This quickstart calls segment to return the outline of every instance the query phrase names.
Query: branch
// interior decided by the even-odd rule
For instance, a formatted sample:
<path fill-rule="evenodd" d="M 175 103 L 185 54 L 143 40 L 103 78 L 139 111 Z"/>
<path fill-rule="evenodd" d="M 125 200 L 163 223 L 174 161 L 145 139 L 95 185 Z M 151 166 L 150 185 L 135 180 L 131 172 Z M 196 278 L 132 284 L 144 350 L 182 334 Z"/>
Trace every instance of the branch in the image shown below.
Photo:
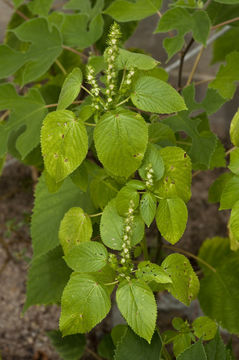
<path fill-rule="evenodd" d="M 70 51 L 80 56 L 85 60 L 88 60 L 88 56 L 83 53 L 82 53 L 78 51 L 73 48 L 63 45 L 62 44 L 62 48 L 66 50 Z"/>
<path fill-rule="evenodd" d="M 30 19 L 25 15 L 25 14 L 20 11 L 21 10 L 15 9 L 15 7 L 7 0 L 3 0 L 4 3 L 12 9 L 22 18 L 27 21 L 28 20 Z"/>
<path fill-rule="evenodd" d="M 180 90 L 181 86 L 182 80 L 183 67 L 184 63 L 184 59 L 187 53 L 191 47 L 194 42 L 194 40 L 192 37 L 185 49 L 181 53 L 180 63 L 178 77 L 178 87 Z"/>
<path fill-rule="evenodd" d="M 102 360 L 102 358 L 100 357 L 93 351 L 87 347 L 85 348 L 86 352 L 87 352 L 91 355 L 93 355 L 91 356 L 97 360 Z"/>
<path fill-rule="evenodd" d="M 44 108 L 48 108 L 57 107 L 58 105 L 58 103 L 54 103 L 56 104 L 49 104 L 44 106 Z M 80 104 L 84 101 L 82 100 L 76 100 L 78 101 L 73 101 L 72 104 Z"/>
<path fill-rule="evenodd" d="M 204 49 L 203 45 L 201 48 L 201 49 L 196 58 L 190 74 L 187 81 L 186 86 L 190 85 L 191 82 L 196 70 L 201 57 Z"/>
<path fill-rule="evenodd" d="M 211 30 L 214 30 L 220 27 L 234 22 L 239 21 L 239 17 L 237 17 L 232 19 L 231 19 L 223 22 L 214 26 L 211 27 Z"/>
<path fill-rule="evenodd" d="M 163 246 L 163 247 L 174 251 L 181 252 L 183 254 L 184 254 L 189 257 L 193 258 L 199 262 L 200 262 L 210 269 L 212 272 L 216 273 L 216 269 L 213 267 L 208 263 L 202 259 L 195 255 L 187 251 L 180 248 L 174 246 L 164 245 Z"/>

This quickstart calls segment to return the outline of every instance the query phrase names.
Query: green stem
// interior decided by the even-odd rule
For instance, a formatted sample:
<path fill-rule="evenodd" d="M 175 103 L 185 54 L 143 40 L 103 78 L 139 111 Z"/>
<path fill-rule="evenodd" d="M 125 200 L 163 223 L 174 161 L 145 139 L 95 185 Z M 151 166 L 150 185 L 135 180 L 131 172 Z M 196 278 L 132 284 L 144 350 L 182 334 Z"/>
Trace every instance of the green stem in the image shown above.
<path fill-rule="evenodd" d="M 81 88 L 87 92 L 90 96 L 94 97 L 94 96 L 85 86 L 81 85 Z"/>
<path fill-rule="evenodd" d="M 67 72 L 64 67 L 58 59 L 56 59 L 55 62 L 56 64 L 60 69 L 65 76 L 67 73 Z"/>
<path fill-rule="evenodd" d="M 117 104 L 116 107 L 117 107 L 129 101 L 130 97 L 129 95 L 129 97 Z"/>
<path fill-rule="evenodd" d="M 98 213 L 89 215 L 89 217 L 95 217 L 100 216 L 104 213 L 102 212 Z"/>
<path fill-rule="evenodd" d="M 200 262 L 210 269 L 211 271 L 215 273 L 217 272 L 215 268 L 213 267 L 208 263 L 202 259 L 195 255 L 187 251 L 180 248 L 174 246 L 164 245 L 163 246 L 163 247 L 168 249 L 176 251 L 186 255 L 186 256 L 191 257 L 198 261 L 199 262 Z"/>
<path fill-rule="evenodd" d="M 104 286 L 109 286 L 114 285 L 119 283 L 119 282 L 117 279 L 116 281 L 109 283 L 104 284 Z"/>
<path fill-rule="evenodd" d="M 95 127 L 97 125 L 95 124 L 91 123 L 93 124 L 86 122 L 83 123 L 87 126 L 91 126 Z"/>
<path fill-rule="evenodd" d="M 161 200 L 163 199 L 163 198 L 155 194 L 154 195 L 155 197 Z"/>
<path fill-rule="evenodd" d="M 68 51 L 70 51 L 76 54 L 77 55 L 78 55 L 83 58 L 83 59 L 88 60 L 88 56 L 76 50 L 75 49 L 68 46 L 62 45 L 62 48 Z"/>
<path fill-rule="evenodd" d="M 188 145 L 188 146 L 192 146 L 192 143 L 189 143 L 185 141 L 176 141 L 177 144 Z"/>
<path fill-rule="evenodd" d="M 124 68 L 121 82 L 119 89 L 119 94 L 120 92 L 124 82 L 126 73 L 126 69 Z"/>

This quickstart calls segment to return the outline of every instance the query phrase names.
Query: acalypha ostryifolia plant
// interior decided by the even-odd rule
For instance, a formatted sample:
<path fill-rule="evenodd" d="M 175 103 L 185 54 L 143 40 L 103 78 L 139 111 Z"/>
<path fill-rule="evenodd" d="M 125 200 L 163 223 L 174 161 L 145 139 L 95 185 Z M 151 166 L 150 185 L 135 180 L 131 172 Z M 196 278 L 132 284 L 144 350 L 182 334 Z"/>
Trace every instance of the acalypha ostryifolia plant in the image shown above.
<path fill-rule="evenodd" d="M 223 359 L 233 359 L 231 352 L 225 348 L 217 330 L 218 324 L 233 334 L 239 334 L 239 313 L 237 304 L 239 299 L 239 150 L 239 119 L 237 111 L 231 123 L 230 136 L 233 147 L 227 151 L 215 133 L 211 131 L 209 117 L 235 95 L 235 81 L 239 80 L 238 69 L 239 55 L 237 51 L 239 0 L 220 0 L 203 2 L 180 0 L 170 4 L 170 8 L 161 15 L 159 0 L 69 1 L 64 4 L 64 8 L 51 11 L 52 1 L 15 1 L 15 11 L 0 49 L 0 110 L 4 110 L 0 132 L 0 155 L 3 159 L 7 152 L 25 163 L 36 166 L 42 173 L 36 189 L 31 228 L 33 244 L 33 259 L 29 270 L 25 308 L 35 304 L 57 304 L 61 305 L 60 332 L 51 332 L 49 336 L 63 358 L 68 359 L 64 349 L 76 351 L 69 359 L 79 359 L 87 350 L 84 333 L 88 333 L 107 316 L 115 303 L 127 325 L 118 325 L 100 341 L 97 354 L 90 349 L 91 355 L 116 360 L 141 359 L 143 353 L 149 359 L 172 359 L 166 345 L 172 343 L 174 356 L 179 359 L 220 359 L 211 355 L 213 347 L 218 346 Z M 209 202 L 220 202 L 220 210 L 231 209 L 227 238 L 216 237 L 205 241 L 196 255 L 174 245 L 184 234 L 188 217 L 187 204 L 191 197 L 191 181 L 200 171 L 228 167 L 209 189 Z M 124 48 L 124 42 L 132 34 L 141 19 L 158 13 L 159 20 L 155 33 L 169 33 L 162 43 L 170 60 L 179 51 L 180 59 L 177 90 L 168 83 L 168 75 L 159 62 L 141 50 L 129 51 Z M 172 319 L 173 330 L 161 334 L 157 305 L 164 290 L 187 306 L 197 297 L 205 316 L 197 317 L 191 324 L 179 318 Z M 212 62 L 224 62 L 214 78 L 206 79 L 207 89 L 202 102 L 195 101 L 196 88 L 201 84 L 192 80 L 210 32 L 220 29 L 214 42 Z M 194 41 L 201 45 L 187 82 L 183 84 L 183 62 Z M 189 41 L 183 37 L 189 33 L 191 37 Z M 192 267 L 189 258 L 196 259 Z"/>

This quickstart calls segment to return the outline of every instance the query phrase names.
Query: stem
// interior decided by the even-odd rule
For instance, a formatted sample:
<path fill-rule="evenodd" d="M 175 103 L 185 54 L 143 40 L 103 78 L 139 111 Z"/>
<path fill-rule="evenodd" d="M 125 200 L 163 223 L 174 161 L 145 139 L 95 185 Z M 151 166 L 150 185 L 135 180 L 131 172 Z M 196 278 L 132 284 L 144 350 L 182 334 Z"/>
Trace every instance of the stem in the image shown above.
<path fill-rule="evenodd" d="M 130 97 L 129 95 L 129 97 L 117 104 L 116 107 L 117 107 L 129 101 Z"/>
<path fill-rule="evenodd" d="M 102 358 L 92 350 L 87 347 L 85 348 L 86 352 L 87 352 L 93 356 L 91 357 L 93 357 L 98 360 L 102 360 Z"/>
<path fill-rule="evenodd" d="M 109 283 L 104 284 L 104 286 L 109 286 L 114 285 L 119 283 L 119 282 L 117 279 L 116 281 Z"/>
<path fill-rule="evenodd" d="M 168 245 L 163 245 L 164 249 L 165 248 L 179 252 L 181 252 L 181 253 L 193 258 L 199 262 L 200 262 L 210 269 L 211 271 L 215 273 L 217 272 L 216 269 L 209 264 L 205 261 L 197 256 L 187 251 L 177 247 Z"/>
<path fill-rule="evenodd" d="M 56 104 L 49 104 L 44 106 L 44 108 L 48 108 L 57 107 L 58 105 L 58 103 L 54 103 Z M 84 101 L 82 100 L 76 100 L 78 101 L 73 101 L 72 104 L 80 104 Z"/>
<path fill-rule="evenodd" d="M 0 118 L 0 122 L 4 121 L 5 119 L 6 118 L 7 118 L 10 113 L 10 110 L 7 110 L 7 112 L 6 110 Z"/>
<path fill-rule="evenodd" d="M 176 141 L 177 144 L 188 145 L 188 146 L 192 146 L 192 143 L 189 143 L 185 141 Z"/>
<path fill-rule="evenodd" d="M 144 256 L 144 260 L 149 260 L 149 256 L 147 244 L 146 239 L 146 237 L 144 236 L 141 242 L 141 247 L 143 251 Z"/>
<path fill-rule="evenodd" d="M 119 94 L 120 92 L 124 82 L 126 73 L 126 69 L 124 67 L 122 78 L 119 89 Z"/>
<path fill-rule="evenodd" d="M 78 55 L 83 58 L 83 59 L 88 60 L 88 56 L 76 50 L 75 49 L 68 46 L 62 45 L 62 48 L 68 51 L 70 51 Z"/>
<path fill-rule="evenodd" d="M 98 213 L 89 215 L 89 217 L 95 217 L 100 216 L 104 213 L 102 212 Z"/>
<path fill-rule="evenodd" d="M 192 174 L 192 178 L 196 176 L 200 173 L 201 173 L 202 170 L 198 170 L 196 171 Z"/>
<path fill-rule="evenodd" d="M 236 146 L 233 147 L 226 152 L 225 154 L 226 156 L 230 154 L 232 151 L 236 149 Z"/>
<path fill-rule="evenodd" d="M 186 86 L 190 85 L 191 82 L 196 70 L 201 57 L 204 49 L 203 45 L 201 48 L 201 49 L 198 54 L 196 58 L 192 69 L 187 81 Z"/>
<path fill-rule="evenodd" d="M 90 96 L 94 97 L 94 96 L 85 86 L 81 85 L 81 88 L 87 92 Z"/>
<path fill-rule="evenodd" d="M 155 194 L 154 195 L 155 197 L 161 200 L 164 198 L 159 196 Z"/>
<path fill-rule="evenodd" d="M 90 126 L 95 127 L 96 125 L 96 124 L 85 122 L 83 123 L 87 126 Z"/>
<path fill-rule="evenodd" d="M 223 22 L 214 26 L 211 27 L 211 30 L 214 30 L 220 27 L 234 22 L 239 21 L 239 17 L 237 17 L 232 19 L 231 19 Z"/>
<path fill-rule="evenodd" d="M 178 79 L 178 87 L 180 90 L 182 82 L 183 67 L 184 63 L 184 59 L 187 53 L 194 42 L 194 40 L 192 37 L 191 39 L 186 47 L 184 51 L 181 52 L 180 64 L 179 68 Z"/>
<path fill-rule="evenodd" d="M 15 7 L 7 0 L 3 0 L 4 3 L 12 9 L 14 9 L 15 12 L 22 18 L 27 21 L 28 20 L 30 19 L 25 15 L 25 14 L 20 11 L 21 10 L 15 9 Z"/>
<path fill-rule="evenodd" d="M 55 61 L 55 62 L 65 76 L 67 73 L 67 72 L 64 67 L 57 58 Z"/>

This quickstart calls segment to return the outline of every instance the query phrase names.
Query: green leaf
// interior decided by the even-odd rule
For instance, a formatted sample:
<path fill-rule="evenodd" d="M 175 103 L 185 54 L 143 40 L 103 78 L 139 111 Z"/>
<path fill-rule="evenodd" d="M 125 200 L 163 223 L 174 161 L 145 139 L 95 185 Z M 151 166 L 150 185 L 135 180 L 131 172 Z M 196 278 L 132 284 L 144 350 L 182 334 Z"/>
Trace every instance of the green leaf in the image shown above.
<path fill-rule="evenodd" d="M 235 175 L 229 179 L 226 183 L 223 189 L 220 201 L 220 210 L 229 209 L 231 209 L 236 202 L 239 198 L 239 176 L 237 175 Z"/>
<path fill-rule="evenodd" d="M 226 349 L 222 340 L 219 333 L 219 330 L 218 330 L 214 339 L 208 343 L 205 344 L 204 348 L 207 355 L 207 359 L 210 360 L 233 360 L 227 356 L 227 354 Z"/>
<path fill-rule="evenodd" d="M 25 0 L 13 0 L 13 2 L 16 8 L 20 6 Z"/>
<path fill-rule="evenodd" d="M 231 173 L 227 172 L 228 173 L 224 173 L 219 176 L 210 187 L 209 189 L 208 200 L 209 202 L 214 203 L 220 202 L 221 196 L 224 188 L 227 182 L 231 179 L 233 175 Z"/>
<path fill-rule="evenodd" d="M 170 276 L 172 280 L 172 284 L 167 285 L 166 289 L 177 299 L 186 305 L 189 306 L 192 300 L 196 298 L 199 290 L 199 281 L 188 259 L 184 256 L 180 254 L 175 254 L 168 255 L 164 260 L 161 265 L 165 272 Z"/>
<path fill-rule="evenodd" d="M 108 257 L 108 253 L 106 249 L 101 243 L 95 242 L 89 241 L 91 242 L 86 242 L 82 243 L 75 247 L 71 248 L 64 258 L 68 266 L 77 272 L 83 272 L 81 273 L 90 272 L 95 272 L 102 269 L 106 265 Z"/>
<path fill-rule="evenodd" d="M 239 35 L 239 27 L 235 27 L 230 29 L 225 33 L 213 42 L 213 56 L 212 63 L 221 62 L 221 61 L 225 61 L 226 56 L 230 53 L 234 51 L 239 51 L 238 37 Z"/>
<path fill-rule="evenodd" d="M 116 206 L 116 200 L 114 199 L 109 202 L 109 203 L 104 209 L 101 219 L 100 228 L 101 237 L 104 244 L 108 247 L 115 250 L 120 250 L 122 249 L 124 230 L 125 232 L 125 219 L 119 215 Z M 131 246 L 138 244 L 142 239 L 144 235 L 144 223 L 142 219 L 139 215 L 134 215 L 134 218 L 132 228 L 132 233 L 130 237 Z"/>
<path fill-rule="evenodd" d="M 47 332 L 47 335 L 50 339 L 52 344 L 63 360 L 79 360 L 80 357 L 84 355 L 85 347 L 86 343 L 85 336 L 80 334 L 67 336 L 63 338 L 60 331 L 53 330 Z"/>
<path fill-rule="evenodd" d="M 31 228 L 31 233 L 33 244 L 34 256 L 38 256 L 45 253 L 59 245 L 58 232 L 61 220 L 65 214 L 70 208 L 79 206 L 87 213 L 94 213 L 94 208 L 89 198 L 89 195 L 84 193 L 72 183 L 70 179 L 65 180 L 58 192 L 53 194 L 48 192 L 45 182 L 44 176 L 42 176 L 37 186 L 35 196 L 35 202 L 33 212 Z"/>
<path fill-rule="evenodd" d="M 21 129 L 21 131 L 16 140 L 16 148 L 20 153 L 22 158 L 24 158 L 40 143 L 40 130 L 42 122 L 47 113 L 44 101 L 38 89 L 30 89 L 28 93 L 24 96 L 19 96 L 12 84 L 0 84 L 0 110 L 10 110 L 11 112 L 10 116 L 7 122 L 2 123 L 0 134 L 0 156 L 2 156 L 8 151 L 8 140 L 11 135 Z"/>
<path fill-rule="evenodd" d="M 64 216 L 60 224 L 59 235 L 59 239 L 62 246 L 65 254 L 67 254 L 73 248 L 81 243 L 90 241 L 92 234 L 92 226 L 90 218 L 80 207 L 72 207 Z"/>
<path fill-rule="evenodd" d="M 117 67 L 119 70 L 124 69 L 131 70 L 129 69 L 136 68 L 140 70 L 148 70 L 152 69 L 156 67 L 158 63 L 158 61 L 147 55 L 133 52 L 125 50 L 126 49 L 119 49 L 119 54 L 117 58 Z"/>
<path fill-rule="evenodd" d="M 139 173 L 142 179 L 147 180 L 148 169 L 150 168 L 153 170 L 152 175 L 153 182 L 157 181 L 161 179 L 164 173 L 164 165 L 163 160 L 160 154 L 160 149 L 158 146 L 149 143 L 146 152 L 141 166 L 139 170 Z"/>
<path fill-rule="evenodd" d="M 150 16 L 154 14 L 158 11 L 161 6 L 161 0 L 137 0 L 134 2 L 123 0 L 115 0 L 104 12 L 104 13 L 111 16 L 115 20 L 120 22 L 135 21 L 143 19 Z"/>
<path fill-rule="evenodd" d="M 155 196 L 151 193 L 150 192 L 146 192 L 142 197 L 140 203 L 140 213 L 145 223 L 148 227 L 150 226 L 155 216 L 156 212 L 156 200 Z"/>
<path fill-rule="evenodd" d="M 101 13 L 102 10 L 104 6 L 104 0 L 96 0 L 94 3 L 96 4 L 92 7 L 91 8 L 92 4 L 91 0 L 80 0 L 82 1 L 76 0 L 70 0 L 64 5 L 63 9 L 77 10 L 81 11 L 81 12 L 86 14 L 91 18 Z"/>
<path fill-rule="evenodd" d="M 88 175 L 87 167 L 84 161 L 70 176 L 73 183 L 77 186 L 83 191 L 86 192 L 88 188 L 88 180 L 89 182 Z"/>
<path fill-rule="evenodd" d="M 142 110 L 147 111 L 154 113 L 168 114 L 187 109 L 183 99 L 173 87 L 161 80 L 150 76 L 141 76 L 134 84 L 133 91 L 131 95 L 131 100 L 135 106 Z"/>
<path fill-rule="evenodd" d="M 26 311 L 30 306 L 43 304 L 46 305 L 57 303 L 61 302 L 60 301 L 63 290 L 69 278 L 71 271 L 66 265 L 62 257 L 62 250 L 59 246 L 54 249 L 32 261 L 28 274 L 27 287 L 27 299 L 25 303 L 23 311 Z"/>
<path fill-rule="evenodd" d="M 165 284 L 172 283 L 171 277 L 163 270 L 163 268 L 156 264 L 152 263 L 149 261 L 143 261 L 139 263 L 138 268 L 136 272 L 136 277 L 143 280 L 147 282 L 154 281 L 160 284 Z"/>
<path fill-rule="evenodd" d="M 29 20 L 25 22 L 16 28 L 11 30 L 20 40 L 26 42 L 30 42 L 31 44 L 25 54 L 25 58 L 26 60 L 25 65 L 21 72 L 21 86 L 22 86 L 38 78 L 47 72 L 47 71 L 57 58 L 62 51 L 62 43 L 61 36 L 58 30 L 55 26 L 52 26 L 50 31 L 47 20 L 43 18 L 34 18 L 36 19 Z"/>
<path fill-rule="evenodd" d="M 196 343 L 192 345 L 191 346 L 191 347 L 187 349 L 181 354 L 177 357 L 177 360 L 208 360 L 202 343 L 201 340 Z"/>
<path fill-rule="evenodd" d="M 41 132 L 41 142 L 42 152 L 46 169 L 48 172 L 57 182 L 63 180 L 79 166 L 86 156 L 88 149 L 88 139 L 86 130 L 84 125 L 81 121 L 76 119 L 73 112 L 66 110 L 60 110 L 49 113 L 48 115 L 44 120 Z"/>
<path fill-rule="evenodd" d="M 226 99 L 231 99 L 233 96 L 235 92 L 236 88 L 235 82 L 239 80 L 239 70 L 238 66 L 239 58 L 239 52 L 235 51 L 226 56 L 226 65 L 221 65 L 221 66 L 217 74 L 215 79 L 209 84 L 209 88 L 210 87 L 217 90 L 222 97 Z"/>
<path fill-rule="evenodd" d="M 188 153 L 193 163 L 194 169 L 201 165 L 205 168 L 209 168 L 213 160 L 212 158 L 218 145 L 218 140 L 215 134 L 211 132 L 207 118 L 199 115 L 193 118 L 190 117 L 193 110 L 199 110 L 204 109 L 209 114 L 216 111 L 221 106 L 224 101 L 213 89 L 209 89 L 204 99 L 201 104 L 195 102 L 195 89 L 194 85 L 190 85 L 183 90 L 183 95 L 187 106 L 189 110 L 163 120 L 163 122 L 171 127 L 175 133 L 183 131 L 192 139 L 192 143 L 189 149 Z"/>
<path fill-rule="evenodd" d="M 218 327 L 216 323 L 213 320 L 206 316 L 202 316 L 197 318 L 193 321 L 192 325 L 194 333 L 195 336 L 203 340 L 210 340 L 214 338 L 216 334 Z"/>
<path fill-rule="evenodd" d="M 199 299 L 201 307 L 205 315 L 215 320 L 225 329 L 232 333 L 239 334 L 239 312 L 238 308 L 239 296 L 239 251 L 234 252 L 230 250 L 230 244 L 229 239 L 221 238 L 216 237 L 216 238 L 206 240 L 200 249 L 199 256 L 202 260 L 210 265 L 213 269 L 200 262 L 200 265 L 203 270 L 204 276 L 200 282 L 200 286 Z"/>
<path fill-rule="evenodd" d="M 239 148 L 235 148 L 231 153 L 230 151 L 230 163 L 228 167 L 234 174 L 239 175 Z"/>
<path fill-rule="evenodd" d="M 231 141 L 235 146 L 239 146 L 239 108 L 238 110 L 234 116 L 231 122 L 230 129 L 230 135 Z"/>
<path fill-rule="evenodd" d="M 57 109 L 58 110 L 63 110 L 73 103 L 74 99 L 75 100 L 79 93 L 81 88 L 82 78 L 82 73 L 80 69 L 81 68 L 74 68 L 70 74 L 68 74 L 63 84 L 59 98 Z"/>
<path fill-rule="evenodd" d="M 55 179 L 51 177 L 47 171 L 45 169 L 44 171 L 45 181 L 49 192 L 52 193 L 53 193 L 57 192 L 63 183 L 63 181 L 56 183 Z"/>
<path fill-rule="evenodd" d="M 20 68 L 24 65 L 25 61 L 26 61 L 25 54 L 21 52 L 15 50 L 6 45 L 0 45 L 0 65 L 1 63 L 0 72 L 0 79 L 3 79 L 13 74 Z"/>
<path fill-rule="evenodd" d="M 191 195 L 191 181 L 192 177 L 191 170 L 191 160 L 187 155 L 185 151 L 180 148 L 176 147 L 166 147 L 160 150 L 160 152 L 164 162 L 165 170 L 163 178 L 158 182 L 157 187 L 157 194 L 164 198 L 181 197 L 186 203 L 190 199 Z"/>
<path fill-rule="evenodd" d="M 96 325 L 103 320 L 110 310 L 111 305 L 110 298 L 105 286 L 99 283 L 97 277 L 92 274 L 85 274 L 73 273 L 63 292 L 61 306 L 60 329 L 64 336 L 79 333 L 84 333 L 89 331 Z"/>
<path fill-rule="evenodd" d="M 177 35 L 173 37 L 165 39 L 163 43 L 164 47 L 168 54 L 168 60 L 183 47 L 184 43 L 184 37 L 187 33 L 192 31 L 193 37 L 197 42 L 201 43 L 205 46 L 209 34 L 211 22 L 206 12 L 202 10 L 198 10 L 191 14 L 188 10 L 181 8 L 173 8 L 164 13 L 159 22 L 155 32 L 167 32 L 176 29 L 177 31 Z"/>
<path fill-rule="evenodd" d="M 159 145 L 164 147 L 167 146 L 172 145 L 176 145 L 176 139 L 173 130 L 167 125 L 160 122 L 155 122 L 157 123 L 152 123 L 150 124 L 148 129 L 149 135 L 149 142 L 153 143 L 157 143 Z"/>
<path fill-rule="evenodd" d="M 99 343 L 99 344 L 97 347 L 97 354 L 104 359 L 109 360 L 113 360 L 114 358 L 115 347 L 110 334 L 105 334 Z"/>
<path fill-rule="evenodd" d="M 90 194 L 93 202 L 96 208 L 99 208 L 103 210 L 110 200 L 112 200 L 116 195 L 118 191 L 119 185 L 113 179 L 109 178 L 107 174 L 102 170 L 102 176 L 100 173 L 91 181 L 90 186 Z"/>
<path fill-rule="evenodd" d="M 143 339 L 138 336 L 129 328 L 128 328 L 125 334 L 119 343 L 117 347 L 115 352 L 115 356 L 114 360 L 160 360 L 161 358 L 162 342 L 158 332 L 155 332 L 152 338 L 150 345 Z"/>
<path fill-rule="evenodd" d="M 226 152 L 224 147 L 220 140 L 217 138 L 216 146 L 215 149 L 214 153 L 211 154 L 210 159 L 210 170 L 212 170 L 215 168 L 222 167 L 226 167 Z M 214 143 L 214 138 L 213 141 Z"/>
<path fill-rule="evenodd" d="M 90 46 L 96 42 L 101 36 L 103 32 L 103 28 L 104 22 L 101 14 L 96 15 L 89 23 L 89 16 L 86 14 L 66 14 L 63 25 L 61 30 L 63 38 L 63 43 L 68 46 L 78 47 L 82 49 L 86 48 Z"/>
<path fill-rule="evenodd" d="M 173 342 L 173 352 L 176 357 L 182 353 L 188 348 L 191 346 L 191 334 L 189 333 L 180 333 L 174 337 Z"/>
<path fill-rule="evenodd" d="M 173 198 L 169 199 L 164 199 L 160 200 L 156 214 L 156 220 L 157 226 L 160 232 L 165 239 L 172 244 L 175 244 L 182 236 L 185 230 L 187 222 L 188 217 L 188 213 L 187 208 L 183 200 L 179 198 Z"/>
<path fill-rule="evenodd" d="M 118 212 L 120 216 L 126 216 L 130 214 L 129 209 L 135 210 L 138 206 L 139 204 L 139 195 L 137 191 L 133 187 L 125 185 L 120 191 L 119 191 L 116 197 L 116 207 Z"/>
<path fill-rule="evenodd" d="M 43 16 L 47 16 L 47 15 L 50 10 L 52 4 L 54 0 L 34 0 L 27 4 L 27 5 L 31 12 L 35 15 Z"/>
<path fill-rule="evenodd" d="M 214 0 L 219 3 L 230 4 L 239 4 L 239 0 Z"/>
<path fill-rule="evenodd" d="M 144 120 L 140 115 L 128 110 L 118 109 L 117 110 L 108 112 L 97 122 L 94 133 L 94 139 L 97 152 L 99 159 L 107 170 L 117 176 L 129 177 L 139 167 L 144 155 L 146 149 L 148 138 L 148 133 L 147 126 Z"/>
<path fill-rule="evenodd" d="M 3 171 L 6 159 L 6 156 L 4 156 L 0 158 L 0 176 L 1 176 Z"/>
<path fill-rule="evenodd" d="M 150 343 L 155 329 L 157 313 L 157 308 L 155 299 L 153 293 L 146 283 L 140 280 L 133 279 L 129 282 L 125 281 L 121 283 L 117 290 L 116 295 L 116 299 L 118 307 L 121 313 L 129 325 L 137 335 L 139 335 Z"/>
<path fill-rule="evenodd" d="M 239 248 L 239 197 L 233 206 L 232 209 L 228 226 L 229 230 L 229 233 L 231 241 L 231 249 L 234 250 L 238 250 Z"/>

